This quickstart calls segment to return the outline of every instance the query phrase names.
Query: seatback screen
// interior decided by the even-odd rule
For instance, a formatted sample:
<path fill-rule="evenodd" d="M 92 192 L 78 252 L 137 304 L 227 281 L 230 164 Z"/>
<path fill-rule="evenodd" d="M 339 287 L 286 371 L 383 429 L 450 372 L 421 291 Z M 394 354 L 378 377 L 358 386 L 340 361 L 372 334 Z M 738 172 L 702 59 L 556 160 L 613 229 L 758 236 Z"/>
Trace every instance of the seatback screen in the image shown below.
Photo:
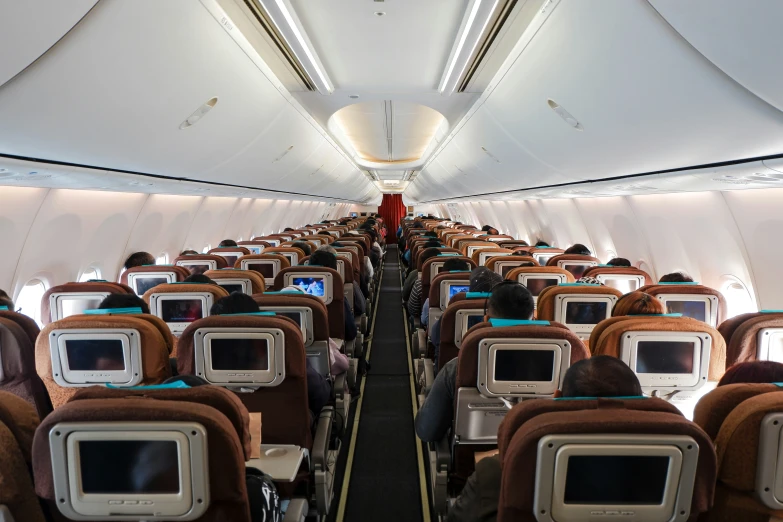
<path fill-rule="evenodd" d="M 494 376 L 496 381 L 527 381 L 545 382 L 553 380 L 555 354 L 554 350 L 496 350 Z"/>
<path fill-rule="evenodd" d="M 250 270 L 255 271 L 259 273 L 266 279 L 270 279 L 274 277 L 274 265 L 270 263 L 255 263 L 253 264 L 248 264 L 247 268 Z"/>
<path fill-rule="evenodd" d="M 642 456 L 580 455 L 569 457 L 564 497 L 564 504 L 601 505 L 658 505 L 663 503 L 669 465 L 669 456 Z"/>
<path fill-rule="evenodd" d="M 525 284 L 526 288 L 530 291 L 532 295 L 536 297 L 547 287 L 551 286 L 555 286 L 559 284 L 559 279 L 543 278 L 528 278 Z"/>
<path fill-rule="evenodd" d="M 308 294 L 319 297 L 323 297 L 325 294 L 325 281 L 323 277 L 303 277 L 299 278 L 295 277 L 292 280 L 292 284 Z"/>
<path fill-rule="evenodd" d="M 175 299 L 165 300 L 161 299 L 158 304 L 161 309 L 161 318 L 168 323 L 182 323 L 191 322 L 203 318 L 203 302 L 199 299 Z"/>
<path fill-rule="evenodd" d="M 241 284 L 226 284 L 218 283 L 221 287 L 225 289 L 229 294 L 236 292 L 243 293 L 244 289 L 243 285 Z"/>
<path fill-rule="evenodd" d="M 240 256 L 239 254 L 235 255 L 222 255 L 222 256 L 226 261 L 228 267 L 233 267 Z"/>
<path fill-rule="evenodd" d="M 264 248 L 263 246 L 244 245 L 244 247 L 248 249 L 251 253 L 253 255 L 257 255 L 262 253 Z"/>
<path fill-rule="evenodd" d="M 137 276 L 134 278 L 134 282 L 136 289 L 137 295 L 142 295 L 152 288 L 159 285 L 168 283 L 169 279 L 165 277 L 147 277 Z"/>
<path fill-rule="evenodd" d="M 608 304 L 605 302 L 570 302 L 566 304 L 566 324 L 596 324 L 607 318 L 607 308 Z"/>
<path fill-rule="evenodd" d="M 583 277 L 585 271 L 590 267 L 586 265 L 578 264 L 574 264 L 570 265 L 563 265 L 563 269 L 571 273 L 577 280 Z"/>
<path fill-rule="evenodd" d="M 62 314 L 61 318 L 65 318 L 74 315 L 83 314 L 85 310 L 96 309 L 99 307 L 103 299 L 102 297 L 92 298 L 86 298 L 82 297 L 78 298 L 70 298 L 66 297 L 61 299 L 61 306 Z"/>
<path fill-rule="evenodd" d="M 212 369 L 226 371 L 236 370 L 240 371 L 269 370 L 268 343 L 265 339 L 223 339 L 217 338 L 210 341 Z"/>
<path fill-rule="evenodd" d="M 694 343 L 687 341 L 640 341 L 637 346 L 636 367 L 636 372 L 640 373 L 661 374 L 692 374 L 694 365 Z"/>
<path fill-rule="evenodd" d="M 467 318 L 467 329 L 469 329 L 483 321 L 484 317 L 484 316 L 480 314 L 478 315 L 469 315 Z"/>
<path fill-rule="evenodd" d="M 198 275 L 203 274 L 207 271 L 211 269 L 211 265 L 207 264 L 202 265 L 187 265 L 186 268 L 194 275 Z"/>
<path fill-rule="evenodd" d="M 450 285 L 449 288 L 449 300 L 450 300 L 458 293 L 467 293 L 469 290 L 469 285 Z"/>
<path fill-rule="evenodd" d="M 101 441 L 99 440 L 83 441 L 78 442 L 79 452 L 79 467 L 81 474 L 81 488 L 85 494 L 175 494 L 180 492 L 180 473 L 178 443 L 174 441 L 112 440 Z"/>
<path fill-rule="evenodd" d="M 121 371 L 125 370 L 123 343 L 118 339 L 95 339 L 73 340 L 65 340 L 68 368 L 72 371 Z"/>
<path fill-rule="evenodd" d="M 291 266 L 296 266 L 298 262 L 294 259 L 296 255 L 297 254 L 285 252 L 280 254 L 287 258 Z"/>
<path fill-rule="evenodd" d="M 302 316 L 301 312 L 279 311 L 275 311 L 275 315 L 287 317 L 295 321 L 301 329 L 302 323 Z"/>
<path fill-rule="evenodd" d="M 685 316 L 704 322 L 706 322 L 706 303 L 703 301 L 673 301 L 669 300 L 666 301 L 667 313 L 679 313 Z"/>
<path fill-rule="evenodd" d="M 604 283 L 607 287 L 613 288 L 619 291 L 624 294 L 636 291 L 639 289 L 639 279 L 613 279 L 606 279 Z"/>

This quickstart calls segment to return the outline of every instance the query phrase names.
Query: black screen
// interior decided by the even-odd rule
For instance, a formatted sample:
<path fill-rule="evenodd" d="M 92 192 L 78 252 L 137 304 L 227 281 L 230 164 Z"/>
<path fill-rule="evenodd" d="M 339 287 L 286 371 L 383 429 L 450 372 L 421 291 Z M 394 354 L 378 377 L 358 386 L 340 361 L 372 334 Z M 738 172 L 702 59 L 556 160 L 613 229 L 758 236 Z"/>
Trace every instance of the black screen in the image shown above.
<path fill-rule="evenodd" d="M 203 317 L 202 300 L 198 299 L 174 299 L 172 300 L 159 300 L 158 303 L 161 309 L 161 318 L 168 323 L 179 323 L 192 322 Z"/>
<path fill-rule="evenodd" d="M 222 255 L 222 256 L 226 261 L 228 267 L 233 267 L 240 256 L 238 255 Z"/>
<path fill-rule="evenodd" d="M 212 363 L 212 369 L 225 371 L 236 370 L 269 370 L 268 351 L 268 342 L 263 339 L 212 339 L 210 343 Z"/>
<path fill-rule="evenodd" d="M 73 371 L 125 371 L 123 344 L 119 339 L 109 339 L 97 340 L 91 339 L 89 340 L 66 340 L 65 345 L 68 361 L 68 368 Z"/>
<path fill-rule="evenodd" d="M 692 374 L 694 364 L 694 343 L 687 341 L 640 341 L 637 346 L 636 372 L 641 373 L 668 374 Z"/>
<path fill-rule="evenodd" d="M 190 271 L 192 275 L 198 275 L 203 274 L 207 271 L 211 269 L 211 267 L 208 263 L 203 265 L 190 265 L 186 266 Z"/>
<path fill-rule="evenodd" d="M 270 263 L 265 263 L 263 264 L 248 264 L 248 270 L 252 270 L 257 272 L 261 274 L 265 279 L 269 279 L 274 278 L 274 265 Z"/>
<path fill-rule="evenodd" d="M 229 294 L 235 292 L 243 293 L 244 292 L 244 288 L 242 284 L 225 284 L 219 283 L 219 287 L 220 286 L 226 290 Z"/>
<path fill-rule="evenodd" d="M 554 286 L 559 284 L 559 279 L 529 278 L 525 284 L 526 288 L 530 291 L 532 295 L 537 297 L 543 289 L 550 286 Z"/>
<path fill-rule="evenodd" d="M 584 456 L 569 456 L 564 499 L 565 504 L 610 505 L 658 505 L 663 501 L 670 458 L 663 456 Z"/>
<path fill-rule="evenodd" d="M 142 295 L 152 288 L 161 284 L 167 284 L 169 281 L 169 279 L 164 277 L 140 277 L 138 276 L 134 278 L 134 283 L 136 288 L 136 292 L 138 295 Z"/>
<path fill-rule="evenodd" d="M 514 268 L 518 268 L 518 265 L 514 265 L 510 264 L 508 265 L 501 265 L 501 274 L 505 279 L 505 277 L 509 271 L 513 270 Z"/>
<path fill-rule="evenodd" d="M 566 324 L 597 324 L 607 318 L 607 302 L 569 302 L 566 306 Z"/>
<path fill-rule="evenodd" d="M 178 444 L 174 441 L 79 441 L 79 455 L 82 489 L 85 494 L 175 494 L 180 492 L 180 478 Z"/>
<path fill-rule="evenodd" d="M 469 329 L 483 321 L 484 317 L 483 315 L 469 315 L 467 319 L 467 328 Z"/>
<path fill-rule="evenodd" d="M 679 313 L 687 317 L 693 318 L 706 323 L 706 303 L 703 301 L 666 301 L 667 313 Z"/>
<path fill-rule="evenodd" d="M 573 264 L 575 265 L 564 265 L 563 268 L 567 271 L 571 273 L 577 280 L 583 277 L 585 271 L 590 267 L 586 265 L 579 265 Z"/>
<path fill-rule="evenodd" d="M 553 377 L 555 354 L 553 350 L 497 350 L 495 357 L 495 364 L 494 377 L 496 381 L 551 381 Z"/>
<path fill-rule="evenodd" d="M 303 315 L 299 312 L 291 312 L 275 311 L 276 315 L 280 316 L 284 316 L 289 318 L 295 321 L 299 325 L 300 329 L 302 325 L 302 321 L 301 317 Z"/>

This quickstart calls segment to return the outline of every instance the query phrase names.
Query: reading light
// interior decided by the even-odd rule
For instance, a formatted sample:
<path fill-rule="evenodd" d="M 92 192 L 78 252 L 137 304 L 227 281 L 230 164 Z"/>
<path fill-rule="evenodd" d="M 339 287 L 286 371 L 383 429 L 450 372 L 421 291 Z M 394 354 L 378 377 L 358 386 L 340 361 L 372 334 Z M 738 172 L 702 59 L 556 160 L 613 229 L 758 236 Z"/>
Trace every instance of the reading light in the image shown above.
<path fill-rule="evenodd" d="M 448 95 L 452 93 L 465 70 L 473 53 L 478 45 L 499 1 L 497 0 L 471 0 L 456 42 L 449 59 L 448 64 L 438 88 L 439 93 Z"/>
<path fill-rule="evenodd" d="M 326 95 L 331 94 L 334 88 L 325 72 L 324 68 L 313 48 L 288 0 L 257 0 L 274 24 L 315 85 L 319 93 Z"/>

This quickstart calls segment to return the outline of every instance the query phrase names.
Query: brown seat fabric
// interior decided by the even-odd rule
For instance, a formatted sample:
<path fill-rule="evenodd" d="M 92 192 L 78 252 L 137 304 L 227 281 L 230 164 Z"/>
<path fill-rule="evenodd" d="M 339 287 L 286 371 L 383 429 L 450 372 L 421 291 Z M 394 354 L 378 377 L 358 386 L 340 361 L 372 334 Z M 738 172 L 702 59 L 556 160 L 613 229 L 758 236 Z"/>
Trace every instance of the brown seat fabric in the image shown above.
<path fill-rule="evenodd" d="M 540 275 L 544 277 L 549 274 L 553 274 L 564 275 L 568 282 L 572 283 L 576 281 L 571 273 L 558 267 L 542 266 L 536 266 L 534 267 L 522 267 L 513 269 L 506 273 L 505 279 L 514 281 L 518 281 L 520 275 L 529 275 L 531 274 Z"/>
<path fill-rule="evenodd" d="M 224 279 L 233 279 L 242 278 L 251 280 L 252 294 L 261 293 L 265 292 L 265 281 L 262 275 L 256 271 L 235 269 L 212 270 L 207 271 L 204 275 L 217 282 Z"/>
<path fill-rule="evenodd" d="M 783 313 L 753 313 L 751 314 L 744 314 L 723 322 L 718 329 L 726 341 L 727 347 L 727 367 L 737 363 L 752 361 L 758 360 L 758 334 L 760 330 L 767 328 L 783 328 Z"/>
<path fill-rule="evenodd" d="M 536 309 L 537 318 L 551 321 L 555 319 L 556 299 L 558 295 L 568 294 L 569 295 L 575 294 L 587 296 L 601 296 L 612 295 L 618 298 L 622 297 L 622 293 L 615 289 L 605 286 L 580 285 L 576 286 L 552 286 L 544 288 L 540 293 L 538 297 Z"/>
<path fill-rule="evenodd" d="M 726 319 L 727 313 L 727 305 L 724 297 L 721 292 L 711 288 L 702 285 L 686 284 L 681 285 L 677 284 L 653 284 L 640 288 L 639 290 L 654 296 L 665 294 L 685 294 L 708 295 L 716 296 L 718 300 L 717 324 L 718 326 Z"/>
<path fill-rule="evenodd" d="M 311 309 L 313 318 L 313 333 L 315 342 L 322 341 L 328 341 L 329 337 L 329 331 L 328 312 L 326 306 L 318 297 L 306 294 L 284 293 L 277 294 L 262 294 L 254 295 L 253 298 L 259 306 L 285 306 L 306 307 Z"/>
<path fill-rule="evenodd" d="M 422 296 L 427 296 L 430 301 L 430 309 L 436 309 L 440 307 L 441 291 L 441 282 L 446 281 L 464 281 L 468 283 L 470 279 L 470 272 L 455 272 L 453 273 L 441 271 L 430 284 L 426 285 L 423 279 L 422 282 Z"/>
<path fill-rule="evenodd" d="M 88 282 L 73 282 L 52 287 L 46 291 L 41 300 L 41 320 L 43 324 L 49 324 L 51 320 L 50 297 L 52 294 L 94 292 L 108 292 L 114 294 L 135 294 L 132 288 L 124 284 L 108 282 L 109 281 L 90 281 Z"/>
<path fill-rule="evenodd" d="M 190 271 L 186 268 L 173 265 L 146 265 L 144 266 L 134 267 L 124 271 L 121 276 L 121 284 L 128 285 L 128 275 L 135 273 L 164 272 L 172 273 L 176 276 L 176 281 L 184 281 L 184 279 L 191 275 Z"/>
<path fill-rule="evenodd" d="M 46 387 L 36 371 L 35 354 L 35 346 L 28 334 L 19 324 L 6 317 L 11 314 L 20 315 L 13 312 L 6 312 L 0 318 L 0 359 L 4 377 L 0 382 L 0 391 L 12 394 L 24 400 L 34 408 L 39 418 L 43 418 L 52 411 L 53 407 Z"/>
<path fill-rule="evenodd" d="M 174 264 L 178 266 L 177 263 L 183 261 L 215 261 L 217 269 L 227 268 L 227 262 L 225 258 L 221 256 L 213 254 L 193 254 L 189 255 L 179 256 L 174 259 Z M 195 272 L 191 269 L 187 267 L 181 267 L 188 271 L 188 276 Z"/>
<path fill-rule="evenodd" d="M 640 269 L 632 267 L 595 266 L 587 268 L 583 275 L 585 277 L 596 277 L 599 275 L 621 275 L 644 276 L 644 286 L 652 284 L 653 280 L 648 273 Z"/>
<path fill-rule="evenodd" d="M 739 383 L 721 386 L 713 390 L 701 398 L 694 409 L 694 420 L 713 440 L 717 437 L 721 427 L 726 418 L 732 411 L 746 400 L 761 394 L 781 391 L 781 388 L 773 384 L 760 383 Z"/>
<path fill-rule="evenodd" d="M 327 306 L 329 323 L 330 337 L 337 339 L 345 339 L 345 322 L 344 291 L 342 279 L 337 271 L 326 267 L 310 266 L 299 266 L 297 267 L 290 267 L 280 271 L 275 278 L 273 289 L 277 291 L 284 289 L 284 280 L 286 274 L 307 273 L 328 273 L 332 274 L 332 301 Z"/>
<path fill-rule="evenodd" d="M 480 309 L 486 309 L 487 298 L 475 299 L 465 299 L 466 293 L 456 294 L 443 314 L 440 322 L 441 336 L 439 351 L 438 364 L 440 370 L 447 363 L 458 356 L 459 350 L 455 343 L 455 333 L 457 312 L 461 310 Z"/>
<path fill-rule="evenodd" d="M 495 271 L 495 266 L 498 262 L 503 261 L 509 262 L 511 261 L 515 262 L 519 264 L 527 262 L 534 264 L 534 267 L 527 267 L 532 268 L 539 266 L 539 264 L 533 258 L 528 256 L 512 255 L 502 256 L 492 257 L 488 259 L 485 266 L 490 270 L 494 272 Z M 507 272 L 509 272 L 514 269 L 512 269 Z"/>

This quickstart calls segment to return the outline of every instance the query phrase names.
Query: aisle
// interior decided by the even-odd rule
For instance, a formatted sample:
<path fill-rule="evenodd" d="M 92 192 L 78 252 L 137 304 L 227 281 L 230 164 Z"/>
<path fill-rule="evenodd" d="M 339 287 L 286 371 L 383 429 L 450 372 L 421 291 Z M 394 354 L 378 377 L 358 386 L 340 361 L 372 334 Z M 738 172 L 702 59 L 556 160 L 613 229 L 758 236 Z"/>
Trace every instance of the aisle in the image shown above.
<path fill-rule="evenodd" d="M 370 360 L 372 368 L 366 377 L 358 430 L 350 472 L 347 501 L 343 519 L 347 522 L 375 521 L 413 522 L 422 520 L 419 471 L 416 449 L 417 442 L 414 432 L 410 379 L 403 313 L 401 307 L 400 270 L 396 245 L 389 245 L 387 253 L 374 328 Z"/>

